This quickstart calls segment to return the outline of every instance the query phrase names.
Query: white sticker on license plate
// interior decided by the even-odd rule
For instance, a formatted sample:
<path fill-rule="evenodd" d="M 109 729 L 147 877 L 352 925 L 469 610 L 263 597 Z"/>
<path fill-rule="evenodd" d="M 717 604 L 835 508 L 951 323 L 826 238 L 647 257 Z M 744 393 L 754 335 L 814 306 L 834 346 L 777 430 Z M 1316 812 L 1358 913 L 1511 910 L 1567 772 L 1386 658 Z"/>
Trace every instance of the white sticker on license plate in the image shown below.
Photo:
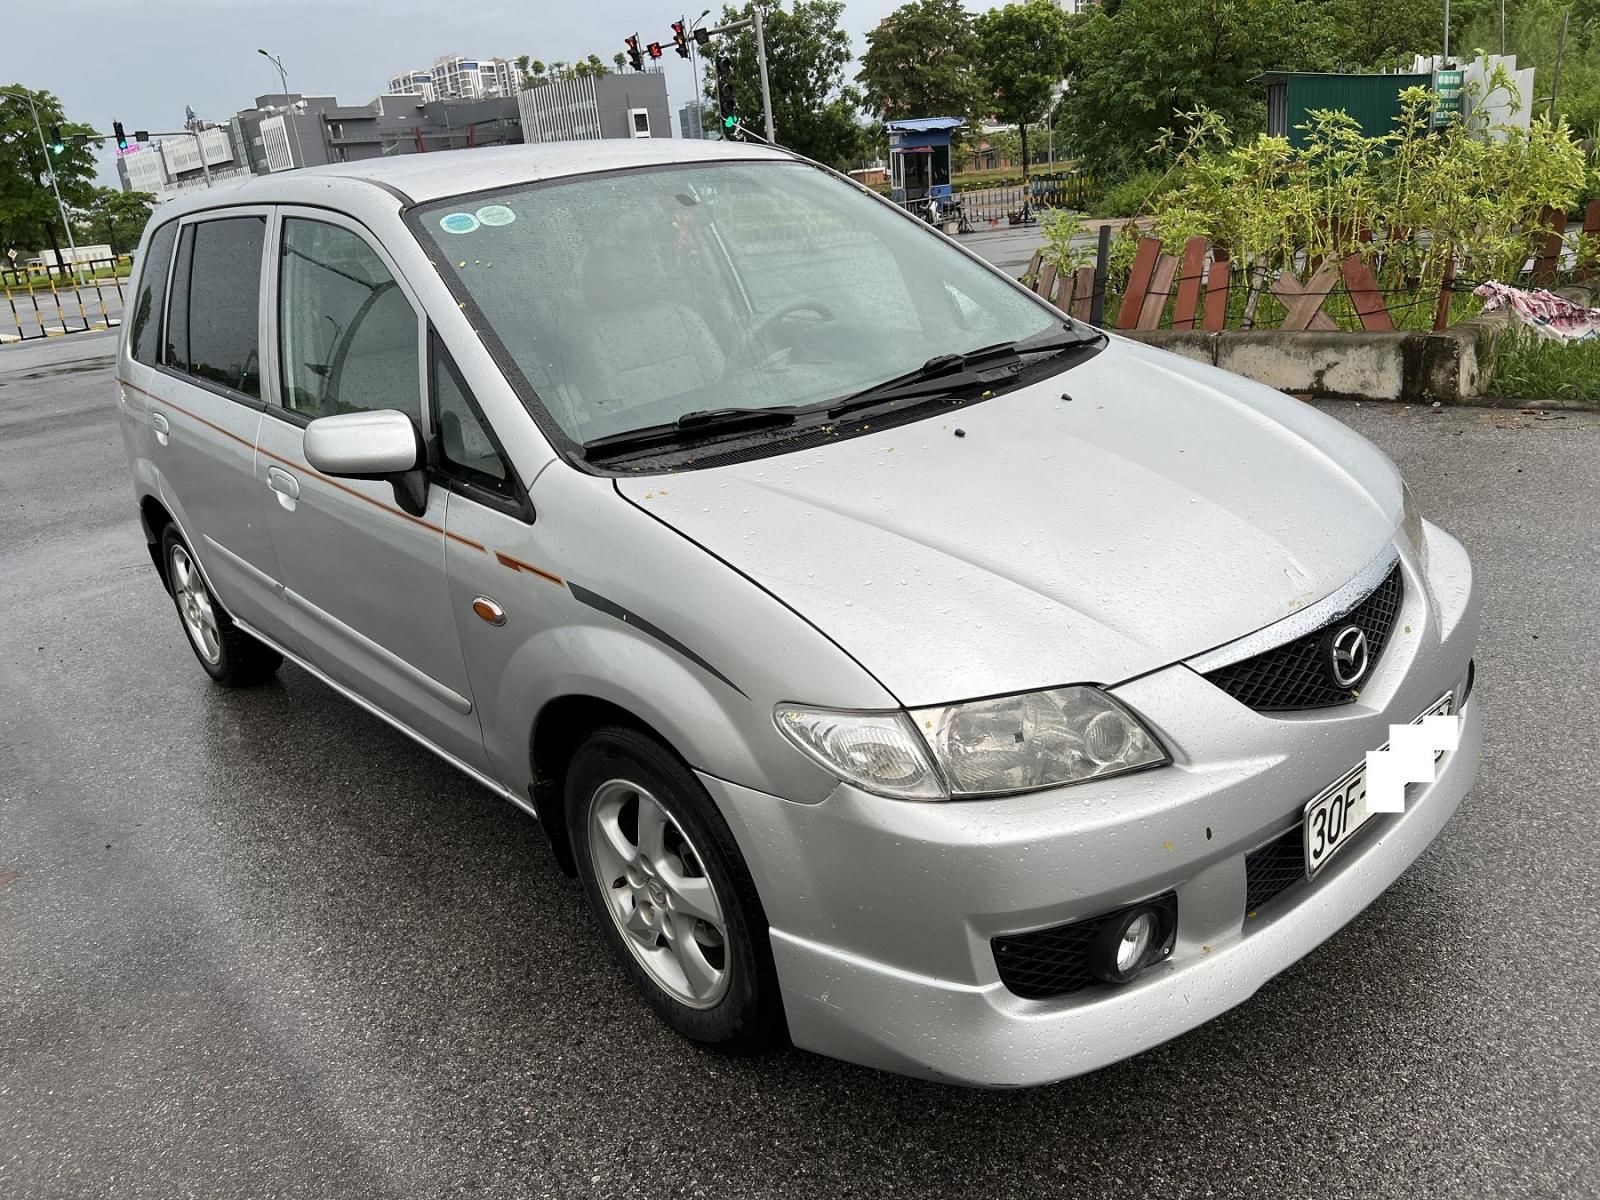
<path fill-rule="evenodd" d="M 1366 765 L 1364 760 L 1305 805 L 1303 826 L 1306 875 L 1313 878 L 1333 855 L 1349 843 L 1354 834 L 1376 814 L 1368 809 L 1366 802 Z M 1418 725 L 1425 717 L 1450 713 L 1453 693 L 1447 693 L 1411 722 Z"/>

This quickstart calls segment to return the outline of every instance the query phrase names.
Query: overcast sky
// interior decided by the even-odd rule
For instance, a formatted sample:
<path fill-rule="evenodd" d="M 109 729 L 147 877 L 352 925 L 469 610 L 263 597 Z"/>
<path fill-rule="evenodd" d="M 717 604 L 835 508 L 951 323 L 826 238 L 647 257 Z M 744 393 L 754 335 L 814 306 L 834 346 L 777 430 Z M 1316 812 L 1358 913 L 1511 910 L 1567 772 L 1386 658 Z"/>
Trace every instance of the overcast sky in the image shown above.
<path fill-rule="evenodd" d="M 314 0 L 0 0 L 0 82 L 47 88 L 61 97 L 69 117 L 109 133 L 112 120 L 122 120 L 128 130 L 180 128 L 186 103 L 207 119 L 222 119 L 251 104 L 256 95 L 279 91 L 276 70 L 255 52 L 260 46 L 283 58 L 292 92 L 335 95 L 345 102 L 364 103 L 381 92 L 387 79 L 407 68 L 429 66 L 435 57 L 452 53 L 513 58 L 522 52 L 547 62 L 598 54 L 607 64 L 635 29 L 644 42 L 670 39 L 669 23 L 681 15 L 694 16 L 707 0 L 683 15 L 678 0 Z M 863 35 L 902 0 L 845 0 L 845 22 L 858 56 L 864 48 Z M 673 117 L 694 92 L 688 64 L 669 50 L 664 59 Z M 116 184 L 109 147 L 102 168 L 103 183 Z M 988 7 L 970 0 L 968 8 Z"/>

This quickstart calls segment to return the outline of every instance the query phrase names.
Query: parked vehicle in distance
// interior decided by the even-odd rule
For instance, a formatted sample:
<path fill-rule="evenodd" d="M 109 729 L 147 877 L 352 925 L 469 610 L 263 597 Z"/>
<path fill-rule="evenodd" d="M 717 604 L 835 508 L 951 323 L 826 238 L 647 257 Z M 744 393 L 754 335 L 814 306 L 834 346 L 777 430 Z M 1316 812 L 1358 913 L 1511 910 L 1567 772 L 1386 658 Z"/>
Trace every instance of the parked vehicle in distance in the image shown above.
<path fill-rule="evenodd" d="M 488 149 L 305 169 L 199 193 L 159 209 L 144 238 L 118 365 L 120 413 L 149 547 L 201 666 L 225 687 L 261 682 L 287 658 L 542 821 L 558 862 L 577 876 L 622 967 L 669 1025 L 701 1043 L 748 1053 L 782 1042 L 895 1071 L 981 1086 L 1032 1085 L 1091 1070 L 1167 1040 L 1238 1004 L 1371 903 L 1435 838 L 1473 781 L 1481 734 L 1471 666 L 1479 614 L 1467 553 L 1418 513 L 1391 462 L 1335 419 L 1243 379 L 1080 326 L 920 221 L 825 169 L 765 146 L 642 140 Z M 1462 716 L 1461 740 L 1397 815 L 1367 811 L 1362 763 L 1397 724 L 1441 711 Z"/>

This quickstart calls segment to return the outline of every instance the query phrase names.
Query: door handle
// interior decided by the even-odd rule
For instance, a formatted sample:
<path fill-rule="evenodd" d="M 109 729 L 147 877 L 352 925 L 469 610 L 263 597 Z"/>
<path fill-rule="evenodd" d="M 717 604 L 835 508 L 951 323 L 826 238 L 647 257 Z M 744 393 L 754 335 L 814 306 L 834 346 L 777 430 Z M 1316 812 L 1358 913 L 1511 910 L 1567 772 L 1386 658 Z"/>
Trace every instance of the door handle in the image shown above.
<path fill-rule="evenodd" d="M 154 432 L 158 444 L 162 446 L 168 445 L 169 441 L 170 428 L 168 420 L 164 415 L 158 412 L 152 412 L 149 417 L 149 423 Z"/>
<path fill-rule="evenodd" d="M 293 474 L 277 466 L 268 466 L 266 473 L 268 486 L 275 492 L 279 504 L 287 511 L 294 512 L 299 494 L 299 483 Z"/>

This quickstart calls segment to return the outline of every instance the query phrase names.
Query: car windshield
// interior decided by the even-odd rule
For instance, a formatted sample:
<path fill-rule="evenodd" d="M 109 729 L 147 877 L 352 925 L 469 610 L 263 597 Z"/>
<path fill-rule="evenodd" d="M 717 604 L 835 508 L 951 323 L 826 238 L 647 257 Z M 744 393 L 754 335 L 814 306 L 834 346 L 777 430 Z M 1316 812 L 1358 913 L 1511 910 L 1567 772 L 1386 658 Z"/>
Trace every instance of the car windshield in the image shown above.
<path fill-rule="evenodd" d="M 1060 329 L 1060 317 L 910 219 L 814 166 L 790 162 L 732 161 L 581 176 L 428 204 L 415 211 L 415 228 L 491 348 L 571 440 L 581 443 L 724 408 L 770 408 L 824 404 L 916 370 L 930 360 Z"/>

